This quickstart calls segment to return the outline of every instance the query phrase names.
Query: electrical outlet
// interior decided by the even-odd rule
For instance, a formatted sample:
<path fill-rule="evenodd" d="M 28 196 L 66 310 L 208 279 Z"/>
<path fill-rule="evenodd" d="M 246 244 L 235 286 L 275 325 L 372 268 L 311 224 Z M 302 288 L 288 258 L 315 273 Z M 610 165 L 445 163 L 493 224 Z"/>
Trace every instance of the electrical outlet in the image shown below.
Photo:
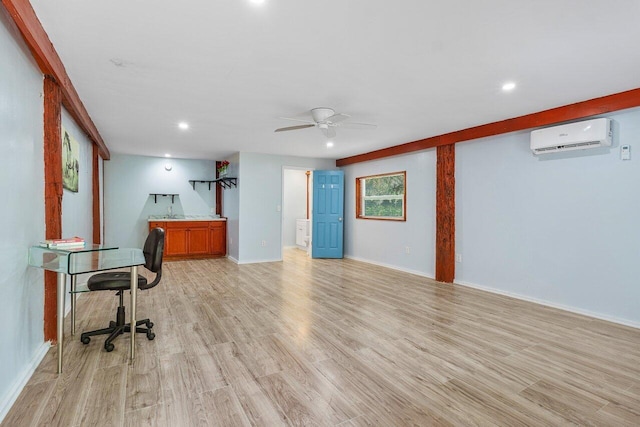
<path fill-rule="evenodd" d="M 261 241 L 261 246 L 264 247 L 266 247 L 266 241 L 264 240 Z"/>
<path fill-rule="evenodd" d="M 405 252 L 406 254 L 410 254 L 410 247 L 408 246 L 405 247 Z"/>
<path fill-rule="evenodd" d="M 460 254 L 456 254 L 455 257 L 456 262 L 461 263 L 462 261 L 462 255 Z"/>

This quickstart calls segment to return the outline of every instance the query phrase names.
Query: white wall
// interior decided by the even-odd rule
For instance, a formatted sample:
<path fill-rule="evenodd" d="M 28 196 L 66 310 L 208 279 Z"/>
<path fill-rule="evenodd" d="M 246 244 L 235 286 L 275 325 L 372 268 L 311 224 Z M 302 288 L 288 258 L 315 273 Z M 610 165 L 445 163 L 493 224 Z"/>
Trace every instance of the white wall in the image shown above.
<path fill-rule="evenodd" d="M 227 256 L 236 263 L 239 259 L 239 193 L 241 182 L 239 178 L 240 174 L 239 153 L 237 153 L 227 159 L 230 162 L 227 176 L 237 178 L 237 186 L 229 188 L 223 189 L 223 199 L 222 210 L 223 214 L 227 219 Z"/>
<path fill-rule="evenodd" d="M 117 245 L 121 247 L 141 247 L 148 233 L 148 215 L 166 215 L 170 206 L 174 214 L 197 215 L 206 215 L 215 214 L 215 186 L 209 190 L 208 184 L 196 183 L 195 191 L 188 180 L 215 180 L 215 161 L 204 160 L 170 159 L 163 158 L 113 154 L 111 160 L 104 162 L 104 209 L 105 243 Z M 172 203 L 170 197 L 157 197 L 157 204 L 149 193 L 172 193 L 179 194 Z M 172 171 L 164 170 L 167 163 L 172 165 Z"/>
<path fill-rule="evenodd" d="M 283 247 L 296 247 L 296 219 L 306 219 L 307 182 L 306 169 L 291 169 L 285 168 L 283 171 L 283 182 L 282 229 L 283 240 L 282 241 Z"/>
<path fill-rule="evenodd" d="M 62 237 L 80 236 L 88 242 L 92 242 L 93 236 L 93 191 L 92 184 L 93 176 L 92 143 L 64 107 L 62 113 L 62 127 L 78 142 L 79 150 L 78 158 L 79 162 L 78 193 L 66 189 L 63 190 L 62 210 Z M 84 274 L 77 277 L 77 284 L 86 283 L 91 274 Z M 66 294 L 66 308 L 70 309 L 70 295 Z M 70 289 L 70 280 L 68 278 L 67 289 Z"/>
<path fill-rule="evenodd" d="M 3 207 L 0 211 L 0 222 L 4 225 L 0 244 L 0 293 L 2 300 L 0 311 L 0 422 L 48 348 L 43 336 L 44 297 L 43 270 L 28 267 L 27 248 L 43 239 L 45 234 L 44 219 L 43 107 L 43 77 L 4 7 L 0 7 L 0 109 L 0 145 L 2 149 L 4 162 L 0 172 L 0 185 L 3 195 Z"/>
<path fill-rule="evenodd" d="M 417 153 L 350 165 L 343 168 L 345 175 L 345 256 L 430 277 L 435 276 L 435 199 L 436 177 L 436 150 L 432 149 Z M 376 220 L 355 219 L 355 182 L 358 177 L 402 171 L 406 171 L 406 222 Z"/>
<path fill-rule="evenodd" d="M 296 167 L 322 170 L 335 169 L 335 161 L 327 159 L 317 159 L 287 156 L 281 156 L 252 153 L 240 153 L 239 160 L 241 167 L 239 175 L 239 255 L 238 262 L 243 263 L 277 261 L 282 260 L 282 225 L 281 218 L 283 179 L 283 167 Z M 265 247 L 261 246 L 262 241 L 266 242 Z"/>
<path fill-rule="evenodd" d="M 456 251 L 462 255 L 462 263 L 456 263 L 456 281 L 530 299 L 621 322 L 640 326 L 640 227 L 637 222 L 640 211 L 640 144 L 640 108 L 606 115 L 615 120 L 615 144 L 613 148 L 558 154 L 545 157 L 534 157 L 529 150 L 529 132 L 510 134 L 456 145 Z M 619 155 L 619 144 L 632 144 L 632 161 L 621 161 Z"/>

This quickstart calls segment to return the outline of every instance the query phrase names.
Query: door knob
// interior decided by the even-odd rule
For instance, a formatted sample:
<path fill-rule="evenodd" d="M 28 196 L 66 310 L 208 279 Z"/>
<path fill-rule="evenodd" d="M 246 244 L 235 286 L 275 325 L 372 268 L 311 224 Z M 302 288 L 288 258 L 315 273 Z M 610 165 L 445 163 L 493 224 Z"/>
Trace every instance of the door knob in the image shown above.
<path fill-rule="evenodd" d="M 341 217 L 339 217 L 338 220 L 340 222 L 342 222 L 343 218 Z"/>

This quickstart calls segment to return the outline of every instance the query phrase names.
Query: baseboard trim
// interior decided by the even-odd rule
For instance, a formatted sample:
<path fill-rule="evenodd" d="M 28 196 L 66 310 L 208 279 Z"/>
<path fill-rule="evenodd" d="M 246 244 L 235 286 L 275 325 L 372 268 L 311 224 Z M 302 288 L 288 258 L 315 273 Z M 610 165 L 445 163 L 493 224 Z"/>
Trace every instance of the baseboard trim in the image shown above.
<path fill-rule="evenodd" d="M 249 260 L 237 261 L 237 264 L 241 265 L 246 264 L 264 263 L 277 262 L 281 262 L 284 260 L 281 258 L 279 259 L 273 259 L 253 260 Z"/>
<path fill-rule="evenodd" d="M 26 366 L 21 375 L 19 375 L 13 386 L 4 398 L 1 399 L 0 404 L 0 424 L 2 422 L 15 402 L 44 357 L 51 346 L 50 342 L 44 342 L 36 351 L 30 363 Z"/>
<path fill-rule="evenodd" d="M 640 329 L 640 323 L 595 312 L 561 304 L 520 294 L 480 285 L 474 283 L 463 281 L 456 281 L 455 284 L 471 288 L 509 297 L 516 299 L 541 305 L 573 313 L 630 327 Z"/>
<path fill-rule="evenodd" d="M 640 329 L 640 322 L 636 322 L 587 310 L 582 309 L 524 295 L 486 286 L 479 285 L 471 282 L 461 281 L 455 281 L 453 285 L 458 285 L 475 289 L 499 295 L 507 296 L 512 298 L 574 313 L 634 328 Z M 350 259 L 357 261 L 392 269 L 432 279 L 435 277 L 423 272 L 402 268 L 397 266 L 373 261 L 348 255 L 344 257 Z"/>
<path fill-rule="evenodd" d="M 344 257 L 350 259 L 357 261 L 379 266 L 407 273 L 416 275 L 434 280 L 434 273 L 429 274 L 421 271 L 404 268 L 389 264 L 382 263 L 374 261 L 345 254 Z"/>
<path fill-rule="evenodd" d="M 227 256 L 227 258 L 236 264 L 239 264 L 239 261 L 235 258 L 231 256 Z"/>

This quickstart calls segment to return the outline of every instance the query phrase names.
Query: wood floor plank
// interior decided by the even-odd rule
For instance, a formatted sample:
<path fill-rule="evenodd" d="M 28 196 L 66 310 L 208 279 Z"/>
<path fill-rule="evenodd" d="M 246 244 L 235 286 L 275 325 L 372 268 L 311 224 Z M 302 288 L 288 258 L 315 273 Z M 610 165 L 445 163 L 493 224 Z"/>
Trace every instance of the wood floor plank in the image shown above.
<path fill-rule="evenodd" d="M 126 389 L 126 401 L 125 412 L 135 411 L 145 408 L 154 406 L 162 401 L 162 385 L 161 370 L 159 365 L 160 361 L 154 347 L 148 346 L 148 348 L 138 352 L 134 363 L 128 367 L 129 371 L 127 376 Z"/>
<path fill-rule="evenodd" d="M 607 402 L 587 392 L 582 391 L 565 384 L 559 384 L 549 379 L 545 379 L 538 382 L 520 392 L 520 395 L 543 407 L 548 409 L 565 418 L 568 422 L 572 422 L 582 425 L 597 425 L 589 419 L 607 404 Z"/>
<path fill-rule="evenodd" d="M 8 413 L 4 420 L 3 425 L 10 426 L 30 426 L 37 427 L 46 405 L 55 387 L 55 380 L 50 380 L 27 385 L 17 400 L 14 405 L 15 410 L 13 409 Z M 45 420 L 47 416 L 45 413 Z"/>
<path fill-rule="evenodd" d="M 251 426 L 235 393 L 231 387 L 225 387 L 216 390 L 203 393 L 200 397 L 210 426 L 231 427 L 236 427 Z"/>
<path fill-rule="evenodd" d="M 139 334 L 136 361 L 128 363 L 129 334 L 117 337 L 113 353 L 103 350 L 104 337 L 94 337 L 89 345 L 79 343 L 79 335 L 66 337 L 64 372 L 57 376 L 55 348 L 48 351 L 1 426 L 82 426 L 89 425 L 132 426 L 268 426 L 301 425 L 336 426 L 561 425 L 640 426 L 640 330 L 510 298 L 351 260 L 311 259 L 299 250 L 286 250 L 283 262 L 238 265 L 224 258 L 165 262 L 161 284 L 138 295 L 138 317 L 150 317 L 157 337 L 151 342 Z M 78 301 L 78 331 L 105 327 L 114 317 L 118 301 L 112 292 L 84 294 Z"/>
<path fill-rule="evenodd" d="M 85 426 L 123 425 L 124 421 L 124 412 L 126 392 L 126 385 L 127 365 L 118 365 L 112 367 L 100 368 L 93 376 L 93 380 L 87 396 L 87 401 L 83 415 L 78 425 Z"/>

